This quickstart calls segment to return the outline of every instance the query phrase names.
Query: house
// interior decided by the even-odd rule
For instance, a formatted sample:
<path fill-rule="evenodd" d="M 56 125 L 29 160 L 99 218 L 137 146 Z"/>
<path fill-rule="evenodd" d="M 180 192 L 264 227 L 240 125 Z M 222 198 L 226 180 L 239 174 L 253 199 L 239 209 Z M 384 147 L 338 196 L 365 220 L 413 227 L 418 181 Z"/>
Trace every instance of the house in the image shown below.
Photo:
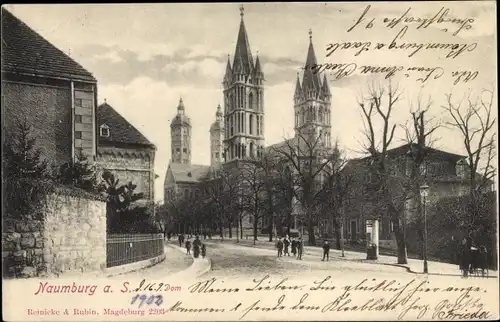
<path fill-rule="evenodd" d="M 137 186 L 135 192 L 144 194 L 144 200 L 154 201 L 154 182 L 156 178 L 154 170 L 154 164 L 156 148 L 146 137 L 123 117 L 111 106 L 106 102 L 98 107 L 97 113 L 99 137 L 97 151 L 97 163 L 102 170 L 107 170 L 114 174 L 116 178 L 120 180 L 120 185 L 130 182 Z"/>
<path fill-rule="evenodd" d="M 168 167 L 164 184 L 164 202 L 167 203 L 175 200 L 178 198 L 187 198 L 201 194 L 200 193 L 200 183 L 209 173 L 211 166 L 190 164 L 177 163 L 171 162 Z"/>
<path fill-rule="evenodd" d="M 93 75 L 65 53 L 56 47 L 7 10 L 2 7 L 2 103 L 3 135 L 7 141 L 12 138 L 19 123 L 28 123 L 32 128 L 31 136 L 36 137 L 36 146 L 42 150 L 42 156 L 54 167 L 71 160 L 82 152 L 92 161 L 96 154 L 96 117 L 95 108 L 97 101 L 97 82 Z"/>
<path fill-rule="evenodd" d="M 370 167 L 371 157 L 350 160 L 343 171 L 350 171 L 354 176 L 353 190 L 344 210 L 343 226 L 345 239 L 353 241 L 364 240 L 366 233 L 366 219 L 379 218 L 379 238 L 381 247 L 395 248 L 394 227 L 391 221 L 383 210 L 372 204 L 374 191 L 370 191 L 369 186 L 373 179 L 369 169 Z M 444 197 L 466 195 L 469 191 L 469 181 L 467 173 L 467 165 L 465 156 L 427 147 L 424 161 L 420 168 L 420 174 L 425 182 L 430 188 L 426 201 L 431 204 Z M 406 144 L 387 151 L 387 165 L 390 170 L 392 184 L 397 184 L 398 180 L 409 179 L 413 160 L 411 155 L 414 145 Z M 415 219 L 418 210 L 417 206 L 420 199 L 409 194 L 404 205 L 404 219 L 406 223 Z"/>

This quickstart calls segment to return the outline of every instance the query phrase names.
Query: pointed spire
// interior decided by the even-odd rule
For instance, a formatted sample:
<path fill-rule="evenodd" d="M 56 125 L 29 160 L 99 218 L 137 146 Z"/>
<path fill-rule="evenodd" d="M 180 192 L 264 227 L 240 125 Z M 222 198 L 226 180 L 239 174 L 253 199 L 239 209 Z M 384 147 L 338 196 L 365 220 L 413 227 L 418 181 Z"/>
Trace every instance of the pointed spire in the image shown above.
<path fill-rule="evenodd" d="M 322 91 L 325 96 L 330 97 L 331 97 L 331 94 L 327 80 L 326 74 L 324 74 L 323 82 L 322 87 Z"/>
<path fill-rule="evenodd" d="M 316 94 L 320 91 L 321 82 L 320 77 L 318 73 L 313 73 L 313 69 L 317 64 L 317 60 L 315 54 L 314 47 L 312 41 L 312 30 L 309 30 L 309 34 L 310 42 L 308 50 L 304 72 L 303 80 L 302 82 L 303 90 L 306 91 L 312 90 Z"/>
<path fill-rule="evenodd" d="M 230 60 L 230 56 L 228 53 L 228 58 L 226 66 L 226 70 L 225 74 L 224 79 L 228 81 L 231 79 L 232 75 L 232 70 Z"/>
<path fill-rule="evenodd" d="M 233 69 L 236 70 L 241 63 L 242 67 L 241 73 L 248 75 L 252 72 L 254 68 L 253 63 L 253 58 L 251 52 L 243 17 L 244 15 L 243 13 L 244 9 L 242 5 L 240 8 L 241 21 L 237 41 L 233 64 Z"/>
<path fill-rule="evenodd" d="M 294 97 L 296 98 L 300 98 L 302 95 L 302 88 L 300 82 L 299 76 L 299 72 L 297 72 L 296 86 L 295 91 Z"/>
<path fill-rule="evenodd" d="M 255 63 L 255 78 L 263 78 L 264 76 L 264 75 L 261 68 L 260 60 L 258 55 L 258 51 L 257 50 L 257 55 Z"/>

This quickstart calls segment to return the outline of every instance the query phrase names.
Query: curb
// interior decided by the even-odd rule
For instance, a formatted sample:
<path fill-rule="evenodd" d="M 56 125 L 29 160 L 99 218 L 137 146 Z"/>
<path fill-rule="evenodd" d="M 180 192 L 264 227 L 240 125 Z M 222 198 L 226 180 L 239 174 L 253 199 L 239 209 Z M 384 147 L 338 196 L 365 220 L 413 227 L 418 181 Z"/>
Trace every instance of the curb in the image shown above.
<path fill-rule="evenodd" d="M 163 254 L 156 257 L 141 261 L 109 268 L 105 269 L 103 273 L 104 273 L 106 277 L 110 277 L 120 275 L 139 270 L 151 267 L 156 265 L 164 261 L 166 257 L 165 251 Z"/>

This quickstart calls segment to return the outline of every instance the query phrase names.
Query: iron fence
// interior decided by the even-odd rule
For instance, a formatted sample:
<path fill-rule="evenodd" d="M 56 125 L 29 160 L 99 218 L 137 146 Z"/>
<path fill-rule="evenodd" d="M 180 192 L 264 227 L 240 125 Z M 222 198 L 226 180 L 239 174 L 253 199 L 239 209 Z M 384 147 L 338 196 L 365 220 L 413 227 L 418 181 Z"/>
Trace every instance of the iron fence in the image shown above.
<path fill-rule="evenodd" d="M 112 234 L 107 236 L 107 267 L 113 267 L 145 260 L 159 256 L 164 253 L 164 239 L 163 234 Z"/>

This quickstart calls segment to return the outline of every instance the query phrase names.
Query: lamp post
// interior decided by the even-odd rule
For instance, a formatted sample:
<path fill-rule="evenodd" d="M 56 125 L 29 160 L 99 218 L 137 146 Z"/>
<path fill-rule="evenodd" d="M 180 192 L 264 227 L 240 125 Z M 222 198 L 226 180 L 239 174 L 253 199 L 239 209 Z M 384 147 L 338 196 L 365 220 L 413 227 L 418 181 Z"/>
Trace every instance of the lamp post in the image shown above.
<path fill-rule="evenodd" d="M 429 186 L 428 185 L 424 183 L 424 184 L 420 186 L 420 194 L 422 198 L 423 209 L 424 221 L 424 257 L 423 269 L 424 275 L 428 273 L 427 252 L 427 226 L 426 205 L 426 199 L 428 195 L 429 190 Z"/>

